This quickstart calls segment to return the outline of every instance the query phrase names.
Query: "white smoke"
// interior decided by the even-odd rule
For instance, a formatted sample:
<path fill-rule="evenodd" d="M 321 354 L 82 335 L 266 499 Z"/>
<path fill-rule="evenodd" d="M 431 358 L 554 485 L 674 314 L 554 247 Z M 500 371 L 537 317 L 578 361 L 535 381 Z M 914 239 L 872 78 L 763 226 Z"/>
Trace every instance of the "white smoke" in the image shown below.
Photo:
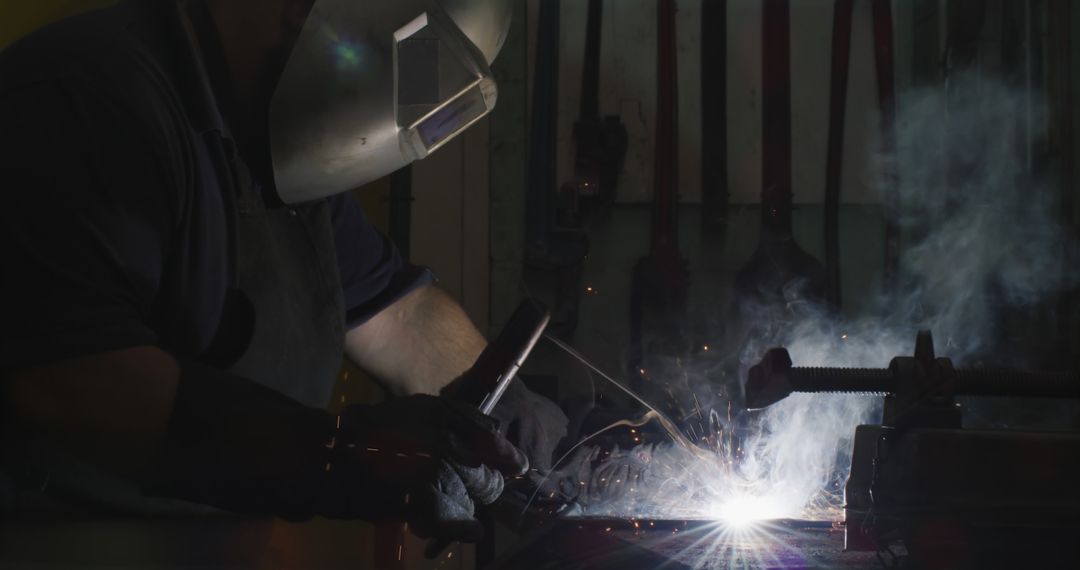
<path fill-rule="evenodd" d="M 938 354 L 952 358 L 958 364 L 983 362 L 999 345 L 1001 312 L 1029 310 L 1077 281 L 1077 274 L 1062 261 L 1063 244 L 1072 239 L 1055 216 L 1053 185 L 1033 175 L 1029 141 L 1042 139 L 1043 109 L 1031 109 L 1032 97 L 997 82 L 962 75 L 951 78 L 948 92 L 936 88 L 902 94 L 896 126 L 897 152 L 878 159 L 883 185 L 895 181 L 898 208 L 888 214 L 898 224 L 903 240 L 901 295 L 885 298 L 866 314 L 843 322 L 794 298 L 789 302 L 801 305 L 798 318 L 783 310 L 785 323 L 761 323 L 769 336 L 750 340 L 737 352 L 742 374 L 771 346 L 787 346 L 795 366 L 886 367 L 893 357 L 913 354 L 916 330 L 932 330 Z M 839 516 L 856 425 L 880 421 L 880 400 L 874 397 L 795 394 L 738 424 L 732 423 L 710 441 L 708 457 L 673 445 L 647 446 L 628 451 L 615 450 L 583 485 L 582 501 L 585 515 L 664 518 L 725 518 L 748 505 L 754 517 L 832 519 Z M 761 311 L 760 320 L 776 320 L 776 311 Z"/>

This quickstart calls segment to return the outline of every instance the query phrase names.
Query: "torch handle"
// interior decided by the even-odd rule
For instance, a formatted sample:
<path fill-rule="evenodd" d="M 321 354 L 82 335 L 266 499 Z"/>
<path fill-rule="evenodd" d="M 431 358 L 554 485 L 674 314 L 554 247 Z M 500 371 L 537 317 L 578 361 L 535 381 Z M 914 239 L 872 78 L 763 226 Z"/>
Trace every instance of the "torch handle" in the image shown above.
<path fill-rule="evenodd" d="M 481 354 L 454 393 L 454 398 L 475 406 L 485 415 L 490 414 L 544 332 L 550 320 L 550 314 L 535 299 L 524 300 L 511 316 L 509 322 Z M 450 540 L 438 538 L 428 542 L 424 554 L 429 560 L 437 557 L 451 544 Z"/>

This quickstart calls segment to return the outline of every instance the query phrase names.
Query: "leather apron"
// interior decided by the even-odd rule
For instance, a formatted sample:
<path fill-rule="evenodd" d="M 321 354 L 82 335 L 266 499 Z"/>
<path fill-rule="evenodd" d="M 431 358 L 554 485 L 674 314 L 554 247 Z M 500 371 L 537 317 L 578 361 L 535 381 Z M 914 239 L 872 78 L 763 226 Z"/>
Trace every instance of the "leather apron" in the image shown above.
<path fill-rule="evenodd" d="M 226 140 L 226 151 L 235 180 L 234 243 L 235 287 L 252 305 L 254 320 L 246 351 L 227 368 L 232 372 L 280 392 L 308 406 L 322 408 L 328 405 L 341 364 L 344 344 L 344 302 L 336 254 L 330 208 L 325 200 L 293 206 L 268 206 L 260 186 L 252 180 L 249 171 Z"/>

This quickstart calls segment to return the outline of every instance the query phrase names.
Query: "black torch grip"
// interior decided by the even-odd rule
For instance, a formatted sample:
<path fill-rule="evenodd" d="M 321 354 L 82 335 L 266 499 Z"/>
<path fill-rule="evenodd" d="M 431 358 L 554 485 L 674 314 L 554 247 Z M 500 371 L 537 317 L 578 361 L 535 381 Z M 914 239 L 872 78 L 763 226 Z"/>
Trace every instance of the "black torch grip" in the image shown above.
<path fill-rule="evenodd" d="M 514 377 L 543 333 L 550 319 L 549 313 L 535 300 L 526 300 L 520 304 L 498 336 L 484 350 L 471 368 L 463 377 L 454 395 L 455 399 L 475 406 L 485 414 L 489 414 L 504 392 L 509 383 Z"/>
<path fill-rule="evenodd" d="M 484 415 L 489 415 L 542 335 L 550 319 L 550 315 L 537 300 L 527 299 L 522 302 L 511 316 L 507 324 L 481 354 L 472 367 L 463 377 L 453 397 L 458 400 L 476 406 Z M 432 539 L 425 548 L 425 555 L 429 560 L 438 557 L 452 542 L 445 539 Z"/>

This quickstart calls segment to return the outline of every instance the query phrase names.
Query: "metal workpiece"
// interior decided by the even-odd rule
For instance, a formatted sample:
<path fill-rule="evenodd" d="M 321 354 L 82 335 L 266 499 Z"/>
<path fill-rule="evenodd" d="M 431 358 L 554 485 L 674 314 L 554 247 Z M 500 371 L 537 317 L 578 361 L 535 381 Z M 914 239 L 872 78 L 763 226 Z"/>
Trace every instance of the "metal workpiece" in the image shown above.
<path fill-rule="evenodd" d="M 895 357 L 888 368 L 822 368 L 794 367 L 787 350 L 780 348 L 769 350 L 760 363 L 750 369 L 746 386 L 746 402 L 749 409 L 759 409 L 771 405 L 796 392 L 811 393 L 846 393 L 918 398 L 924 400 L 946 400 L 951 404 L 955 396 L 985 396 L 1051 398 L 1080 398 L 1080 374 L 1073 372 L 1048 372 L 1007 369 L 956 369 L 949 358 L 938 358 L 934 355 L 932 338 L 929 332 L 921 332 L 918 338 L 914 357 Z"/>
<path fill-rule="evenodd" d="M 1080 495 L 1074 482 L 1080 478 L 1080 433 L 963 429 L 958 396 L 1049 398 L 1080 398 L 1080 374 L 1002 369 L 956 369 L 950 359 L 936 357 L 930 332 L 919 332 L 913 356 L 893 358 L 888 368 L 795 368 L 786 349 L 772 349 L 749 371 L 745 400 L 749 409 L 765 408 L 795 392 L 880 395 L 885 398 L 882 425 L 862 425 L 856 429 L 849 477 L 845 489 L 845 551 L 892 553 L 891 546 L 903 544 L 910 568 L 1059 567 L 1072 556 L 1066 547 L 1079 531 Z"/>
<path fill-rule="evenodd" d="M 1073 482 L 1080 478 L 1080 434 L 991 430 L 900 428 L 866 425 L 857 428 L 850 475 L 845 488 L 845 551 L 877 551 L 899 538 L 913 557 L 913 567 L 942 567 L 932 562 L 945 553 L 953 560 L 966 560 L 971 568 L 1063 567 L 1060 561 L 1073 559 L 1068 546 L 1080 530 L 1080 489 Z"/>

